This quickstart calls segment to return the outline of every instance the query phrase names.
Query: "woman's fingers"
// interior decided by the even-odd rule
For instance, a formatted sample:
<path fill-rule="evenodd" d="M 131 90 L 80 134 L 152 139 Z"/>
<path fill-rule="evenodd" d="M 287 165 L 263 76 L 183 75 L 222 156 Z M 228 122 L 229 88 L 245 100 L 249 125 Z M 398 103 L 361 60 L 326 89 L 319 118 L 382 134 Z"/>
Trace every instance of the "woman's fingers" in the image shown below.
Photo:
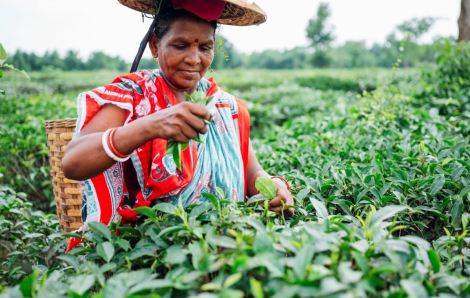
<path fill-rule="evenodd" d="M 290 192 L 282 181 L 278 181 L 275 179 L 274 181 L 277 187 L 277 196 L 269 202 L 269 210 L 271 211 L 280 213 L 283 209 L 284 211 L 284 216 L 287 217 L 291 217 L 294 213 L 294 209 L 292 208 L 287 209 L 285 207 L 294 205 L 294 201 L 292 196 Z"/>
<path fill-rule="evenodd" d="M 284 209 L 284 216 L 287 218 L 291 217 L 294 213 L 294 209 L 292 208 L 288 208 L 290 209 Z M 280 213 L 281 213 L 282 209 L 281 207 L 270 207 L 269 210 L 273 212 Z"/>
<path fill-rule="evenodd" d="M 188 107 L 193 115 L 197 116 L 200 118 L 205 119 L 209 121 L 210 119 L 210 114 L 207 108 L 203 106 L 196 104 L 192 103 L 188 103 Z"/>

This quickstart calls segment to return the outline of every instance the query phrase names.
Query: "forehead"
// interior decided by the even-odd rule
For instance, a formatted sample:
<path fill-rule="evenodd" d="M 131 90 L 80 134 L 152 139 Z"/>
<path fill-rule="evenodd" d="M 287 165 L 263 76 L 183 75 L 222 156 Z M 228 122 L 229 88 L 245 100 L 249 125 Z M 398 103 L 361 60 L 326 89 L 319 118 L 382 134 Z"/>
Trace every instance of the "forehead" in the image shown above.
<path fill-rule="evenodd" d="M 198 38 L 214 39 L 214 35 L 215 31 L 214 27 L 208 22 L 191 15 L 183 15 L 174 20 L 171 25 L 167 33 L 163 38 L 167 37 L 168 39 L 181 38 L 185 39 Z"/>

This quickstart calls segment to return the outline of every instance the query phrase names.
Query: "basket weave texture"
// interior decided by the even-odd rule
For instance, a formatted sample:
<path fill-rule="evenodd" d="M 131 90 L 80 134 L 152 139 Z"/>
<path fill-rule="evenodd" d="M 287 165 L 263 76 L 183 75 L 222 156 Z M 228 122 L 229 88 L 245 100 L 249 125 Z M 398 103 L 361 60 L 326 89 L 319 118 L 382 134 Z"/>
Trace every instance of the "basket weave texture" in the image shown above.
<path fill-rule="evenodd" d="M 76 119 L 61 119 L 57 120 L 45 121 L 45 127 L 48 138 L 47 141 L 52 180 L 54 187 L 54 193 L 57 212 L 61 228 L 65 232 L 71 232 L 80 228 L 83 224 L 81 211 L 82 203 L 82 190 L 78 181 L 72 180 L 65 178 L 62 169 L 62 161 L 66 148 L 72 137 L 75 131 Z"/>

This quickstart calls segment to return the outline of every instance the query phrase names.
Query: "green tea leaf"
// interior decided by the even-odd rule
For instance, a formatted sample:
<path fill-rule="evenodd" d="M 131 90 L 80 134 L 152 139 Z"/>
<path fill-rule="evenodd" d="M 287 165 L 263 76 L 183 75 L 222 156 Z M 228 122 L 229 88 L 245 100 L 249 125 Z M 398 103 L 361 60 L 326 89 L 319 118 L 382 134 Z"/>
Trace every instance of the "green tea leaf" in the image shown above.
<path fill-rule="evenodd" d="M 439 273 L 441 266 L 441 262 L 440 257 L 436 251 L 432 249 L 429 249 L 427 253 L 431 263 L 433 270 L 434 273 Z"/>
<path fill-rule="evenodd" d="M 253 196 L 247 200 L 246 204 L 249 205 L 256 203 L 256 202 L 270 200 L 270 199 L 267 195 L 263 194 L 259 194 L 254 196 Z"/>
<path fill-rule="evenodd" d="M 113 245 L 109 242 L 105 242 L 103 243 L 99 243 L 96 248 L 96 250 L 97 254 L 103 258 L 108 264 L 114 255 L 115 251 L 115 250 Z"/>
<path fill-rule="evenodd" d="M 67 254 L 63 254 L 59 256 L 56 258 L 64 261 L 68 264 L 72 266 L 75 270 L 76 272 L 80 273 L 79 268 L 79 263 L 77 258 L 73 256 Z"/>
<path fill-rule="evenodd" d="M 315 208 L 317 217 L 324 219 L 328 218 L 328 212 L 324 204 L 318 200 L 312 197 L 310 197 L 310 200 L 314 208 Z"/>
<path fill-rule="evenodd" d="M 258 177 L 255 182 L 255 186 L 258 191 L 264 194 L 271 200 L 277 197 L 277 187 L 273 180 L 271 178 L 267 177 Z"/>
<path fill-rule="evenodd" d="M 403 288 L 408 296 L 408 297 L 413 298 L 427 298 L 428 294 L 426 290 L 422 284 L 416 281 L 407 279 L 404 279 L 400 281 L 400 283 Z"/>
<path fill-rule="evenodd" d="M 173 286 L 173 282 L 169 280 L 164 279 L 160 279 L 158 280 L 149 280 L 143 281 L 137 284 L 128 290 L 127 295 L 132 295 L 156 289 L 169 288 Z M 152 297 L 150 296 L 145 296 L 148 297 Z"/>
<path fill-rule="evenodd" d="M 75 238 L 82 239 L 82 235 L 81 235 L 74 233 L 65 233 L 61 234 L 62 237 L 66 237 Z"/>
<path fill-rule="evenodd" d="M 461 217 L 463 210 L 464 206 L 463 205 L 463 201 L 464 200 L 460 199 L 455 202 L 453 207 L 451 211 L 452 222 L 452 226 L 456 229 L 460 226 L 461 221 Z"/>
<path fill-rule="evenodd" d="M 252 277 L 250 277 L 250 287 L 252 294 L 254 298 L 264 298 L 264 293 L 261 284 L 257 280 Z"/>
<path fill-rule="evenodd" d="M 99 222 L 90 222 L 89 224 L 88 222 L 88 227 L 94 232 L 100 236 L 103 237 L 107 238 L 110 242 L 112 240 L 111 235 L 111 233 L 108 227 L 105 225 Z"/>
<path fill-rule="evenodd" d="M 142 257 L 145 256 L 154 256 L 155 254 L 156 249 L 153 247 L 139 247 L 141 248 L 136 248 L 131 251 L 129 255 L 129 258 L 131 261 Z"/>
<path fill-rule="evenodd" d="M 20 284 L 19 288 L 24 297 L 32 297 L 32 298 L 36 297 L 36 292 L 37 282 L 41 271 L 35 270 L 32 274 L 25 278 Z"/>
<path fill-rule="evenodd" d="M 432 184 L 430 188 L 430 194 L 433 195 L 440 191 L 444 185 L 445 183 L 445 179 L 444 175 L 438 175 L 440 176 L 436 177 Z"/>
<path fill-rule="evenodd" d="M 76 275 L 78 276 L 73 276 L 70 278 L 71 282 L 68 291 L 78 295 L 82 296 L 94 285 L 95 281 L 95 276 L 93 275 Z"/>
<path fill-rule="evenodd" d="M 224 283 L 223 288 L 226 289 L 234 285 L 235 284 L 242 278 L 243 274 L 241 273 L 237 273 L 233 274 L 228 277 L 227 278 Z"/>
<path fill-rule="evenodd" d="M 219 200 L 214 194 L 201 192 L 201 195 L 205 198 L 210 201 L 216 210 L 220 209 L 219 208 Z"/>
<path fill-rule="evenodd" d="M 257 254 L 268 251 L 269 252 L 274 252 L 273 245 L 273 244 L 271 240 L 267 234 L 263 232 L 258 232 L 256 236 L 255 241 L 253 245 L 253 251 Z"/>
<path fill-rule="evenodd" d="M 398 213 L 406 209 L 407 208 L 406 206 L 394 205 L 389 205 L 391 206 L 387 206 L 380 209 L 375 213 L 372 216 L 370 223 L 371 226 L 375 225 L 377 226 L 384 221 L 384 220 L 394 216 Z"/>
<path fill-rule="evenodd" d="M 174 216 L 176 207 L 172 204 L 166 203 L 167 202 L 163 202 L 157 204 L 152 208 L 158 210 L 164 213 L 171 214 L 173 214 Z"/>
<path fill-rule="evenodd" d="M 314 253 L 313 248 L 309 245 L 304 245 L 294 258 L 293 263 L 293 270 L 297 278 L 301 280 L 304 280 L 306 276 L 306 270 L 307 268 L 310 264 L 312 260 Z"/>
<path fill-rule="evenodd" d="M 156 215 L 154 210 L 152 208 L 146 207 L 139 207 L 132 210 L 138 213 L 146 216 L 153 219 L 156 219 Z"/>

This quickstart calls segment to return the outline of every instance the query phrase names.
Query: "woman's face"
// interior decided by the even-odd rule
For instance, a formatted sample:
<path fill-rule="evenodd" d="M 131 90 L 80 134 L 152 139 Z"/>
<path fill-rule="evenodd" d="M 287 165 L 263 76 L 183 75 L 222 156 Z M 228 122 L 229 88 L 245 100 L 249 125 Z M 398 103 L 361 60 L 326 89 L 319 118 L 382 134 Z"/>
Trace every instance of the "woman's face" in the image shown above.
<path fill-rule="evenodd" d="M 212 63 L 214 55 L 214 29 L 211 24 L 192 16 L 182 16 L 174 21 L 167 32 L 162 39 L 157 41 L 154 34 L 150 42 L 150 46 L 153 55 L 158 57 L 159 64 L 164 77 L 171 87 L 183 90 L 194 91 L 197 86 L 198 81 L 203 78 L 206 72 Z"/>

